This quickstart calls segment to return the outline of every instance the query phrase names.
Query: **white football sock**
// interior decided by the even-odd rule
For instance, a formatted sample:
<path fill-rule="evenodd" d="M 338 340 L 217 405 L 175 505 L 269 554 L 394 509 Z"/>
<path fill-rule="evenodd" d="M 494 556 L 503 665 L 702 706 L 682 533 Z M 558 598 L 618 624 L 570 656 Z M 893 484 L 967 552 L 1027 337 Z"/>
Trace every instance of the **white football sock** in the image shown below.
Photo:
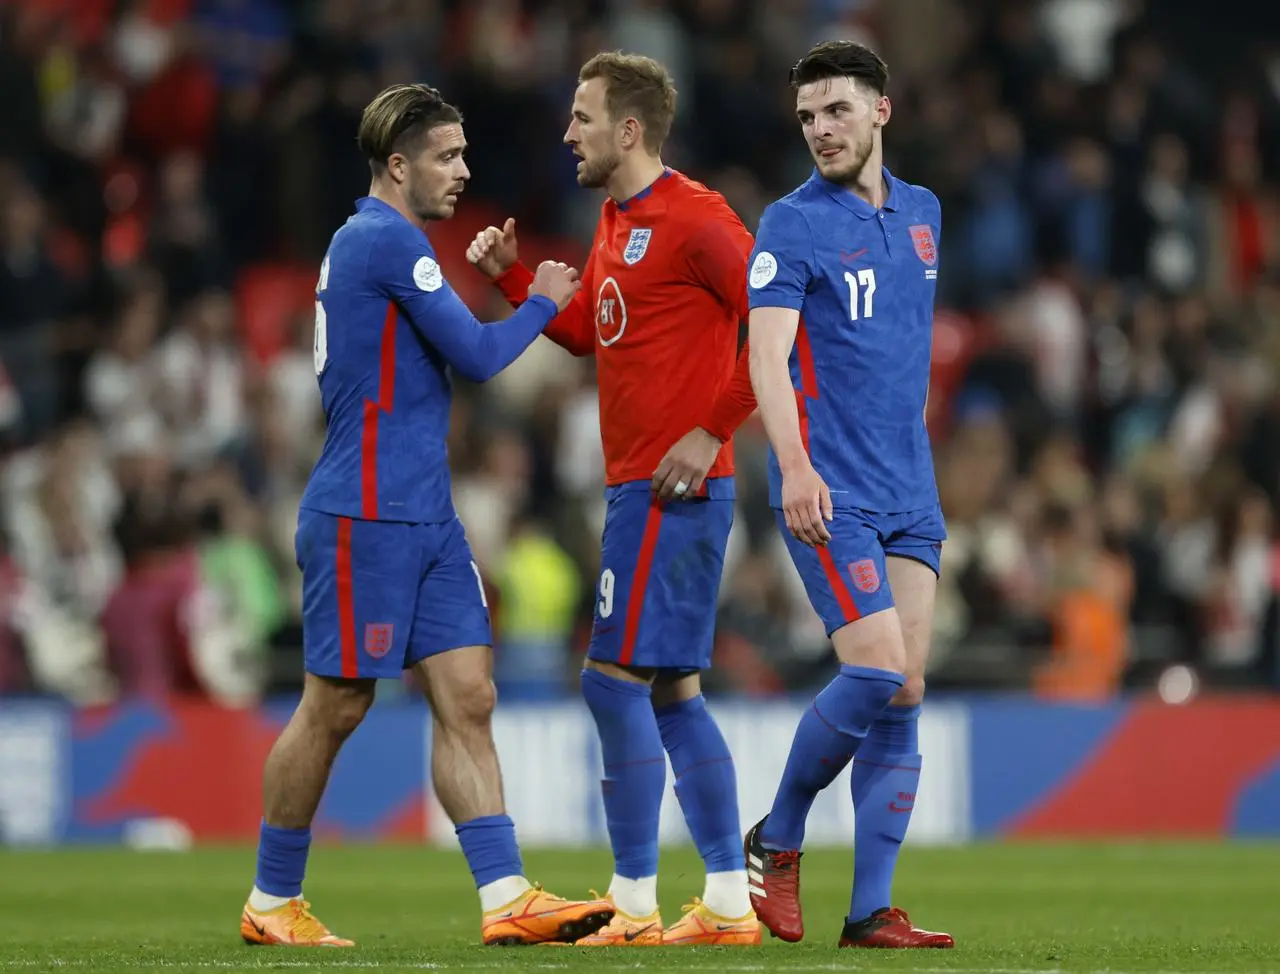
<path fill-rule="evenodd" d="M 295 898 L 301 899 L 301 893 L 296 897 L 283 897 L 265 893 L 254 885 L 248 901 L 250 907 L 257 912 L 266 912 L 283 906 Z"/>
<path fill-rule="evenodd" d="M 657 875 L 633 879 L 625 878 L 615 874 L 608 889 L 618 910 L 632 917 L 639 918 L 647 917 L 657 911 L 657 900 L 656 896 L 657 882 Z"/>
<path fill-rule="evenodd" d="M 507 876 L 484 885 L 478 889 L 482 910 L 486 913 L 496 910 L 514 901 L 532 886 L 524 876 Z"/>
<path fill-rule="evenodd" d="M 707 873 L 703 902 L 711 912 L 727 919 L 738 919 L 751 913 L 752 909 L 749 898 L 747 874 L 744 870 Z"/>

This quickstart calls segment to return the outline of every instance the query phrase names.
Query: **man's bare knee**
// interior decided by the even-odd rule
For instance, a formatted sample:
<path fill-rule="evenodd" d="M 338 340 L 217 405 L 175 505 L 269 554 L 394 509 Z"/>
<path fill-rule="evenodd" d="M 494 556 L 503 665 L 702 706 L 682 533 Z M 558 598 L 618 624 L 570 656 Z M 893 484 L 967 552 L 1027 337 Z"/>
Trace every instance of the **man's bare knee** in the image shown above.
<path fill-rule="evenodd" d="M 900 673 L 906 672 L 906 651 L 898 615 L 895 609 L 891 608 L 861 618 L 842 627 L 830 635 L 837 657 L 842 664 L 869 667 Z"/>
<path fill-rule="evenodd" d="M 344 740 L 359 726 L 374 700 L 376 689 L 375 680 L 345 680 L 315 676 L 308 673 L 299 707 L 300 714 L 313 726 L 317 726 L 340 740 Z"/>
<path fill-rule="evenodd" d="M 435 718 L 446 730 L 456 732 L 487 731 L 497 702 L 497 693 L 495 685 L 487 672 L 478 669 L 470 671 L 456 671 L 451 673 L 447 683 L 443 681 L 435 686 L 431 695 L 431 704 Z"/>
<path fill-rule="evenodd" d="M 890 701 L 891 705 L 903 707 L 919 706 L 923 701 L 925 689 L 925 681 L 922 675 L 909 674 L 904 685 L 894 696 Z"/>
<path fill-rule="evenodd" d="M 435 721 L 448 731 L 463 731 L 476 728 L 487 729 L 496 705 L 497 693 L 492 678 L 492 653 L 488 646 L 474 646 L 457 649 L 429 657 L 417 664 L 416 671 L 422 680 Z"/>
<path fill-rule="evenodd" d="M 496 706 L 497 694 L 494 682 L 486 676 L 479 676 L 475 679 L 466 681 L 455 685 L 450 703 L 446 710 L 451 713 L 453 726 L 460 728 L 477 728 L 488 727 Z"/>
<path fill-rule="evenodd" d="M 907 557 L 890 556 L 886 561 L 887 569 L 897 606 L 905 649 L 907 682 L 892 702 L 903 707 L 920 705 L 924 695 L 924 675 L 929 661 L 937 583 L 937 577 L 929 566 Z"/>

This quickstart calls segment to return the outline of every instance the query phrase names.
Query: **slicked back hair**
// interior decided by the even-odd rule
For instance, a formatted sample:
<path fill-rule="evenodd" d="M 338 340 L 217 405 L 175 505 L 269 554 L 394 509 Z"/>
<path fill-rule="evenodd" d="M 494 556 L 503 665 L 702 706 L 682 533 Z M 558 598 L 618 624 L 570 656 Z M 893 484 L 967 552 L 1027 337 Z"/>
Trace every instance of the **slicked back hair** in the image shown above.
<path fill-rule="evenodd" d="M 394 153 L 409 155 L 420 148 L 422 139 L 437 125 L 462 123 L 462 116 L 458 109 L 444 101 L 438 90 L 424 84 L 395 84 L 381 91 L 364 109 L 358 130 L 357 141 L 374 174 L 385 169 L 389 158 Z"/>

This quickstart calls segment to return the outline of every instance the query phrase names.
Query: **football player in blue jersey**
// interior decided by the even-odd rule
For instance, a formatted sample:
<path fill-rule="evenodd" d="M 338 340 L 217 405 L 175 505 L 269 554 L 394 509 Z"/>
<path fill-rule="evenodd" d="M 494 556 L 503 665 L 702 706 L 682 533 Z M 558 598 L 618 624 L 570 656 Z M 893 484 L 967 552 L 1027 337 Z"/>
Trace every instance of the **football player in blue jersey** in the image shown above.
<path fill-rule="evenodd" d="M 241 937 L 251 944 L 351 947 L 314 918 L 302 896 L 311 824 L 339 749 L 373 703 L 376 678 L 394 678 L 413 667 L 426 689 L 432 713 L 432 773 L 435 793 L 453 823 L 480 894 L 484 944 L 574 941 L 608 923 L 615 910 L 603 900 L 572 902 L 551 895 L 525 880 L 512 820 L 507 816 L 490 722 L 494 702 L 490 621 L 480 577 L 453 505 L 446 449 L 453 371 L 480 382 L 512 363 L 580 289 L 577 271 L 548 261 L 537 268 L 526 303 L 506 321 L 486 325 L 476 320 L 445 280 L 423 225 L 450 217 L 469 177 L 461 115 L 432 88 L 411 83 L 385 89 L 364 109 L 357 140 L 372 169 L 371 191 L 334 235 L 320 270 L 315 307 L 315 368 L 328 424 L 325 444 L 300 503 L 295 553 L 303 576 L 303 621 L 306 674 L 301 702 L 268 757 L 264 774 L 264 805 L 255 884 L 242 914 Z"/>
<path fill-rule="evenodd" d="M 950 935 L 920 930 L 891 901 L 891 881 L 917 792 L 921 766 L 917 730 L 942 544 L 946 536 L 924 416 L 929 379 L 941 209 L 933 192 L 897 179 L 883 164 L 882 134 L 891 116 L 886 63 L 862 44 L 840 41 L 817 45 L 791 69 L 797 117 L 816 166 L 808 181 L 768 207 L 761 218 L 748 277 L 751 378 L 770 443 L 770 503 L 811 602 L 832 641 L 841 668 L 801 718 L 772 808 L 745 840 L 753 904 L 759 918 L 776 936 L 792 942 L 803 938 L 798 877 L 806 818 L 816 796 L 854 759 L 850 785 L 856 814 L 854 889 L 840 946 L 952 947 Z"/>

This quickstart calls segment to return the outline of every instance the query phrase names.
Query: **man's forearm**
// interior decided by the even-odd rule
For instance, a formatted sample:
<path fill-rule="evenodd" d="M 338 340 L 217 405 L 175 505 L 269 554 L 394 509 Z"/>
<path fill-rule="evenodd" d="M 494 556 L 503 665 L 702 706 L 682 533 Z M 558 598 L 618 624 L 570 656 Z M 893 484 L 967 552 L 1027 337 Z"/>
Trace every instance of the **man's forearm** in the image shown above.
<path fill-rule="evenodd" d="M 766 432 L 783 472 L 810 461 L 801 433 L 799 412 L 795 391 L 792 386 L 786 359 L 752 344 L 750 354 L 750 371 L 752 386 Z"/>

